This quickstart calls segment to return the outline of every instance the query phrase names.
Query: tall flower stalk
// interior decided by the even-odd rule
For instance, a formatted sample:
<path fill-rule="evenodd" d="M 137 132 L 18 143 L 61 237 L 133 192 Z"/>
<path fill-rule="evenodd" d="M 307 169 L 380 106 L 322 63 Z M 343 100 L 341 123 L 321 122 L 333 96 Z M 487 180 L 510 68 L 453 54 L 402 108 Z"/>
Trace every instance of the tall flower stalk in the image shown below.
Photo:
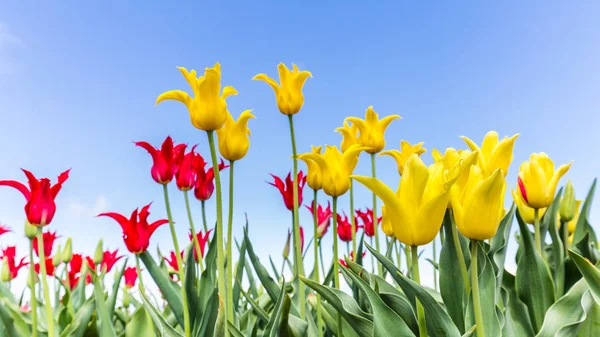
<path fill-rule="evenodd" d="M 475 315 L 477 337 L 485 337 L 483 318 L 481 308 L 481 304 L 479 291 L 478 274 L 478 246 L 479 244 L 477 240 L 471 240 L 471 282 L 472 286 L 473 306 L 474 315 Z"/>
<path fill-rule="evenodd" d="M 37 310 L 37 301 L 35 291 L 35 278 L 33 250 L 33 241 L 37 238 L 35 237 L 30 239 L 29 256 L 30 263 L 29 274 L 29 279 L 28 283 L 30 288 L 32 315 L 32 337 L 38 337 L 37 322 L 38 315 Z"/>
<path fill-rule="evenodd" d="M 40 264 L 39 262 L 40 274 L 40 278 L 42 282 L 43 288 L 44 304 L 45 304 L 47 320 L 48 328 L 48 337 L 55 337 L 54 320 L 52 305 L 50 301 L 50 291 L 47 280 L 46 269 L 46 258 L 44 250 L 43 233 L 42 227 L 39 227 L 38 230 L 37 239 L 39 250 Z"/>
<path fill-rule="evenodd" d="M 228 311 L 228 315 L 232 321 L 233 320 L 234 314 L 233 291 L 233 269 L 232 246 L 233 234 L 232 236 L 233 216 L 233 207 L 234 203 L 233 199 L 234 193 L 234 161 L 230 161 L 229 176 L 229 196 L 228 215 L 227 238 L 227 286 L 228 294 L 227 292 Z"/>
<path fill-rule="evenodd" d="M 317 200 L 318 194 L 318 190 L 314 189 L 313 192 L 313 228 L 314 234 L 313 238 L 314 242 L 313 246 L 314 254 L 314 260 L 313 277 L 315 282 L 320 283 L 319 268 L 319 250 L 320 242 L 318 232 L 318 205 Z M 323 325 L 321 307 L 321 296 L 317 292 L 317 305 L 316 309 L 317 315 L 317 321 L 318 335 L 322 336 Z"/>
<path fill-rule="evenodd" d="M 416 301 L 419 332 L 419 337 L 427 337 L 427 332 L 426 321 L 424 309 L 421 303 L 420 303 L 418 299 Z M 414 281 L 418 284 L 420 284 L 420 275 L 418 257 L 418 246 L 411 246 L 412 276 Z"/>
<path fill-rule="evenodd" d="M 332 201 L 333 205 L 333 209 L 332 213 L 333 219 L 333 267 L 334 282 L 335 289 L 340 289 L 339 271 L 338 244 L 337 221 L 337 196 L 334 196 Z M 337 319 L 337 336 L 343 336 L 343 332 L 342 317 L 340 312 L 338 310 Z"/>

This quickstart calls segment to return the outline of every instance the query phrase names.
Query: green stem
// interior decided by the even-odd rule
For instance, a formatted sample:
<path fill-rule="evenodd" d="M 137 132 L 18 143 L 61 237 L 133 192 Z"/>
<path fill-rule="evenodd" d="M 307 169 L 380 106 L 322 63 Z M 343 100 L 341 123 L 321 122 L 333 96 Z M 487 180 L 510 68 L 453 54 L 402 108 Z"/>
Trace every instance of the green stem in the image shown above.
<path fill-rule="evenodd" d="M 412 267 L 411 258 L 411 254 L 410 247 L 407 245 L 404 246 L 404 250 L 406 261 L 407 267 L 407 271 L 406 275 L 410 275 L 409 274 L 411 271 Z"/>
<path fill-rule="evenodd" d="M 314 239 L 313 237 L 314 245 L 313 249 L 314 251 L 314 267 L 313 271 L 314 281 L 320 284 L 319 267 L 318 255 L 319 253 L 318 223 L 318 203 L 317 205 L 318 190 L 313 190 L 313 223 Z M 317 306 L 316 310 L 317 314 L 317 318 L 318 336 L 321 337 L 323 334 L 323 325 L 321 307 L 321 297 L 319 293 L 316 294 L 317 300 Z"/>
<path fill-rule="evenodd" d="M 562 233 L 565 256 L 568 256 L 569 244 L 568 237 L 569 239 L 568 224 L 569 223 L 562 221 L 561 221 Z"/>
<path fill-rule="evenodd" d="M 30 265 L 29 272 L 29 284 L 31 295 L 31 299 L 30 299 L 32 311 L 32 337 L 38 337 L 37 320 L 37 301 L 35 291 L 35 278 L 33 250 L 33 240 L 30 240 L 29 255 L 29 260 Z"/>
<path fill-rule="evenodd" d="M 333 268 L 334 284 L 336 289 L 340 289 L 339 271 L 338 270 L 339 266 L 338 249 L 338 242 L 337 219 L 337 197 L 333 197 L 333 210 L 332 214 L 333 218 Z M 340 313 L 338 311 L 337 318 L 337 332 L 336 336 L 343 336 L 342 322 L 342 318 Z"/>
<path fill-rule="evenodd" d="M 432 240 L 433 250 L 433 260 L 436 264 L 437 262 L 437 247 L 435 237 L 433 241 Z M 433 273 L 434 272 L 434 288 L 437 292 L 438 290 L 438 286 L 437 267 L 436 269 L 434 265 Z"/>
<path fill-rule="evenodd" d="M 326 275 L 325 266 L 323 256 L 322 249 L 322 245 L 320 243 L 321 239 L 319 239 L 319 252 L 320 262 L 323 274 L 324 275 Z"/>
<path fill-rule="evenodd" d="M 373 201 L 373 223 L 375 235 L 375 246 L 377 251 L 380 251 L 379 236 L 378 232 L 379 232 L 377 217 L 377 196 L 373 191 L 372 195 Z M 376 179 L 376 166 L 375 153 L 371 153 L 371 163 L 372 177 Z M 378 274 L 381 278 L 383 276 L 383 272 L 381 264 L 377 262 L 377 266 Z"/>
<path fill-rule="evenodd" d="M 206 217 L 205 200 L 202 200 L 201 203 L 202 212 L 203 226 L 205 233 L 209 232 L 208 231 L 207 221 Z"/>
<path fill-rule="evenodd" d="M 223 245 L 223 230 L 222 209 L 221 180 L 214 138 L 214 131 L 207 131 L 211 154 L 216 188 L 216 202 L 217 224 L 216 233 L 217 247 L 218 287 L 218 291 L 222 298 L 227 296 L 225 280 L 226 280 L 225 269 L 225 259 Z M 225 321 L 229 321 L 228 314 L 228 310 L 224 310 Z M 225 337 L 229 337 L 229 330 L 225 328 Z M 224 306 L 228 305 L 227 301 L 224 301 Z"/>
<path fill-rule="evenodd" d="M 187 295 L 184 283 L 185 279 L 184 275 L 183 264 L 180 252 L 180 250 L 174 226 L 169 199 L 168 192 L 167 184 L 163 184 L 163 191 L 170 230 L 174 246 L 175 254 L 178 267 L 178 276 L 181 283 L 182 303 L 183 307 L 184 321 L 184 329 L 186 337 L 191 337 L 191 329 L 189 313 L 187 299 Z"/>
<path fill-rule="evenodd" d="M 183 192 L 185 201 L 189 224 L 190 224 L 190 228 L 192 233 L 192 239 L 193 245 L 197 255 L 199 264 L 202 264 L 202 256 L 200 246 L 197 238 L 197 234 L 195 228 L 192 215 L 189 201 L 188 190 L 184 190 Z M 199 289 L 200 275 L 200 274 L 198 274 L 198 287 Z"/>
<path fill-rule="evenodd" d="M 401 243 L 397 240 L 394 238 L 393 238 L 389 241 L 391 242 L 390 244 L 394 245 L 395 250 L 396 252 L 396 256 L 398 265 L 398 269 L 401 270 L 401 246 L 400 248 Z"/>
<path fill-rule="evenodd" d="M 136 264 L 137 271 L 139 282 L 139 289 L 141 293 L 145 295 L 145 289 L 142 276 L 140 264 L 140 259 L 138 254 L 135 254 Z"/>
<path fill-rule="evenodd" d="M 234 316 L 233 289 L 233 275 L 232 240 L 233 209 L 234 201 L 233 199 L 234 195 L 234 161 L 230 161 L 229 174 L 229 200 L 228 215 L 227 238 L 227 291 L 228 289 L 227 297 L 229 306 L 228 307 L 228 315 L 229 319 L 233 324 Z"/>
<path fill-rule="evenodd" d="M 290 133 L 292 146 L 293 158 L 293 199 L 294 204 L 293 211 L 294 221 L 293 226 L 294 238 L 295 276 L 303 276 L 303 269 L 301 245 L 299 226 L 298 207 L 298 182 L 297 178 L 298 172 L 297 154 L 294 129 L 293 120 L 293 115 L 288 115 Z M 305 287 L 303 282 L 299 282 L 300 315 L 303 320 L 305 317 Z"/>
<path fill-rule="evenodd" d="M 534 233 L 536 249 L 540 255 L 541 256 L 543 257 L 542 251 L 542 247 L 540 231 L 539 209 L 535 208 L 537 209 L 534 209 Z"/>
<path fill-rule="evenodd" d="M 419 331 L 419 337 L 427 337 L 427 330 L 424 309 L 421 303 L 417 299 L 416 301 L 418 321 Z M 412 268 L 413 280 L 418 284 L 420 284 L 419 264 L 418 259 L 418 246 L 411 246 L 412 264 Z"/>
<path fill-rule="evenodd" d="M 463 252 L 455 222 L 453 214 L 451 217 L 451 222 L 452 237 L 457 254 L 457 256 L 465 288 L 465 293 L 467 296 L 470 291 L 470 285 L 469 278 L 467 270 L 466 263 Z"/>
<path fill-rule="evenodd" d="M 352 251 L 356 251 L 356 223 L 354 213 L 355 215 L 354 204 L 354 198 L 353 183 L 351 178 L 350 183 L 350 191 L 349 189 L 350 195 L 350 213 L 351 225 L 352 247 Z"/>
<path fill-rule="evenodd" d="M 483 322 L 483 318 L 481 310 L 481 305 L 479 292 L 478 277 L 477 257 L 479 244 L 477 240 L 471 240 L 471 280 L 472 286 L 473 304 L 473 308 L 475 316 L 477 337 L 485 337 Z"/>
<path fill-rule="evenodd" d="M 441 245 L 443 246 L 445 238 L 444 228 L 442 227 L 439 232 Z"/>
<path fill-rule="evenodd" d="M 68 295 L 69 300 L 68 303 L 68 310 L 72 318 L 75 318 L 75 314 L 73 304 L 71 298 L 72 300 L 71 287 L 70 280 L 68 276 L 67 270 L 68 266 L 65 262 L 65 266 L 63 274 L 64 275 L 63 279 L 65 279 L 66 283 L 66 292 Z"/>
<path fill-rule="evenodd" d="M 371 273 L 374 273 L 375 271 L 375 260 L 373 254 L 369 254 L 371 255 L 371 264 L 372 270 L 371 268 Z M 373 247 L 373 237 L 369 237 L 370 242 L 370 246 Z"/>
<path fill-rule="evenodd" d="M 40 269 L 40 277 L 42 281 L 43 287 L 43 293 L 46 311 L 48 328 L 48 337 L 52 337 L 55 336 L 54 325 L 53 310 L 50 301 L 49 289 L 47 279 L 46 268 L 45 263 L 46 259 L 44 250 L 43 233 L 43 227 L 38 227 L 38 232 L 37 236 L 38 244 L 38 250 L 40 259 L 39 263 Z"/>

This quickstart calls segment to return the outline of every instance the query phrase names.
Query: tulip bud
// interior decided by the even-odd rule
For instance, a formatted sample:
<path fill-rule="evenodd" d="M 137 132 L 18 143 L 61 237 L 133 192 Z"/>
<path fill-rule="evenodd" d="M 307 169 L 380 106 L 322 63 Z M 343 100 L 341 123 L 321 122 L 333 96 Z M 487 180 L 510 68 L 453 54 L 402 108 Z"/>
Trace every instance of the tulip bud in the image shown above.
<path fill-rule="evenodd" d="M 122 303 L 125 308 L 129 307 L 130 303 L 130 296 L 129 291 L 127 287 L 123 287 L 125 288 L 122 288 L 123 292 Z"/>
<path fill-rule="evenodd" d="M 35 239 L 37 235 L 38 231 L 37 227 L 32 225 L 31 225 L 26 219 L 24 228 L 25 236 L 31 240 Z"/>
<path fill-rule="evenodd" d="M 55 268 L 59 266 L 62 261 L 61 246 L 60 244 L 57 249 L 57 251 L 53 257 L 52 261 L 53 265 Z"/>
<path fill-rule="evenodd" d="M 571 180 L 568 180 L 566 185 L 564 194 L 560 204 L 559 213 L 561 220 L 567 222 L 571 221 L 575 217 L 576 211 L 576 201 L 574 188 L 572 184 Z"/>
<path fill-rule="evenodd" d="M 97 246 L 94 256 L 94 258 L 93 260 L 96 265 L 101 264 L 103 259 L 103 241 L 104 240 L 100 239 Z"/>
<path fill-rule="evenodd" d="M 307 299 L 311 306 L 313 306 L 315 309 L 317 306 L 317 301 L 316 297 L 313 293 L 309 293 L 307 297 Z"/>
<path fill-rule="evenodd" d="M 0 278 L 2 282 L 7 282 L 11 281 L 11 275 L 8 263 L 8 259 L 5 255 L 2 260 L 2 266 L 0 274 Z"/>
<path fill-rule="evenodd" d="M 287 239 L 283 250 L 283 256 L 284 260 L 287 260 L 289 256 L 290 249 L 291 233 L 288 229 Z"/>
<path fill-rule="evenodd" d="M 67 263 L 69 263 L 71 260 L 73 255 L 72 250 L 72 239 L 69 237 L 67 240 L 67 241 L 64 248 L 61 253 L 62 262 Z"/>

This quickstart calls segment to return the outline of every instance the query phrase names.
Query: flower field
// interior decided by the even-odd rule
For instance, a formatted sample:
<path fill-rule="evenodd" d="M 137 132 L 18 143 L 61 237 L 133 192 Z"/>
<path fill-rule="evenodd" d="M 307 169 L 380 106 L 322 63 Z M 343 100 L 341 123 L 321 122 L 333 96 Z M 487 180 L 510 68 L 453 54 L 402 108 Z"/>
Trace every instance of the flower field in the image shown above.
<path fill-rule="evenodd" d="M 598 239 L 589 218 L 597 181 L 591 182 L 589 191 L 576 191 L 568 177 L 572 163 L 555 164 L 545 152 L 533 153 L 524 163 L 513 163 L 513 149 L 519 145 L 519 134 L 503 137 L 490 130 L 481 142 L 462 136 L 464 148 L 424 149 L 424 143 L 401 141 L 398 149 L 386 143 L 386 130 L 400 115 L 381 116 L 369 105 L 363 117 L 348 116 L 335 131 L 341 135 L 341 146 L 297 144 L 294 122 L 303 117 L 303 87 L 313 81 L 311 72 L 281 63 L 277 67 L 278 79 L 264 73 L 251 78 L 274 93 L 273 113 L 263 118 L 286 118 L 289 125 L 289 138 L 275 141 L 289 143 L 290 175 L 274 176 L 267 182 L 282 194 L 280 206 L 288 209 L 292 220 L 280 267 L 259 257 L 247 232 L 251 227 L 246 219 L 243 237 L 234 237 L 233 213 L 237 162 L 243 161 L 251 145 L 250 127 L 257 122 L 252 111 L 230 112 L 226 101 L 238 91 L 222 82 L 220 63 L 200 71 L 177 67 L 189 87 L 165 91 L 156 98 L 157 110 L 167 101 L 181 102 L 200 138 L 210 145 L 210 153 L 202 154 L 166 135 L 161 145 L 138 141 L 131 145 L 148 154 L 148 180 L 161 190 L 165 198 L 132 210 L 116 209 L 98 214 L 120 227 L 127 252 L 106 250 L 101 237 L 94 255 L 88 256 L 73 251 L 71 238 L 61 238 L 62 230 L 53 220 L 62 205 L 54 201 L 61 190 L 69 188 L 70 169 L 61 173 L 56 180 L 41 177 L 23 168 L 24 181 L 0 180 L 0 186 L 23 196 L 24 209 L 10 210 L 22 214 L 26 225 L 0 225 L 1 269 L 0 298 L 0 336 L 20 337 L 213 336 L 286 336 L 290 337 L 499 336 L 600 336 L 600 279 Z M 174 251 L 151 253 L 154 232 L 162 226 L 169 228 Z M 392 164 L 390 156 L 401 183 L 390 187 L 377 178 L 377 166 Z M 188 220 L 174 222 L 170 195 L 182 192 Z M 366 209 L 354 206 L 354 189 L 365 188 L 372 194 L 372 204 Z M 505 269 L 509 241 L 518 243 L 516 273 Z M 423 264 L 434 266 L 433 288 L 420 284 Z M 29 247 L 11 246 L 10 234 L 28 237 Z M 353 173 L 360 159 L 371 164 L 371 175 Z M 215 199 L 216 222 L 207 220 L 206 201 Z M 10 283 L 22 273 L 28 276 L 24 290 Z M 349 214 L 342 212 L 338 197 L 350 196 Z M 312 213 L 311 223 L 300 223 L 300 211 Z M 165 208 L 167 219 L 152 216 L 152 209 Z M 433 248 L 433 259 L 426 259 L 419 254 L 428 246 Z M 187 237 L 176 236 L 176 227 L 189 229 Z M 516 181 L 506 179 L 510 169 L 519 171 Z M 202 218 L 193 218 L 192 211 L 200 203 Z M 333 237 L 333 247 L 320 244 L 325 236 Z M 151 276 L 152 285 L 140 276 L 143 272 Z"/>

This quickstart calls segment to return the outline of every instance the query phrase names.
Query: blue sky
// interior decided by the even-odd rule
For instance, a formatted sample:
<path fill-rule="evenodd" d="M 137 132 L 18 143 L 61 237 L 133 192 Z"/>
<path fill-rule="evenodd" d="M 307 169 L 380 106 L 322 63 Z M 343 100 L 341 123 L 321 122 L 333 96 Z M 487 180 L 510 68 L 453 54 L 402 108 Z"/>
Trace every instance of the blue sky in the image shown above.
<path fill-rule="evenodd" d="M 272 90 L 264 83 L 250 81 L 255 74 L 264 72 L 275 77 L 278 62 L 295 63 L 314 74 L 305 87 L 306 104 L 296 119 L 298 149 L 301 153 L 318 144 L 338 144 L 341 138 L 332 131 L 349 115 L 363 116 L 369 104 L 382 116 L 399 113 L 404 119 L 392 123 L 387 133 L 388 148 L 397 148 L 401 139 L 425 142 L 425 148 L 466 147 L 458 136 L 465 135 L 479 141 L 488 130 L 497 130 L 501 136 L 519 133 L 508 186 L 514 186 L 519 163 L 533 152 L 545 151 L 559 164 L 576 161 L 567 176 L 573 180 L 579 197 L 583 197 L 600 168 L 598 149 L 600 66 L 600 3 L 592 2 L 529 1 L 525 2 L 468 2 L 430 6 L 410 2 L 219 2 L 214 4 L 90 2 L 63 1 L 59 2 L 1 2 L 0 7 L 0 128 L 1 178 L 25 181 L 20 166 L 32 170 L 36 175 L 54 178 L 66 168 L 72 168 L 71 177 L 59 195 L 57 216 L 51 226 L 64 237 L 73 236 L 75 250 L 91 253 L 100 236 L 110 247 L 125 250 L 118 225 L 108 220 L 92 217 L 102 211 L 128 212 L 153 200 L 152 218 L 165 217 L 161 188 L 149 178 L 151 160 L 144 150 L 133 146 L 132 141 L 145 140 L 157 145 L 169 134 L 181 143 L 198 144 L 201 153 L 208 154 L 206 136 L 191 125 L 184 105 L 169 102 L 154 106 L 157 95 L 168 89 L 189 89 L 175 66 L 200 69 L 221 61 L 224 85 L 233 85 L 241 94 L 228 100 L 230 111 L 235 115 L 246 109 L 253 109 L 251 148 L 246 158 L 236 166 L 235 235 L 240 238 L 244 212 L 248 213 L 252 237 L 262 258 L 271 253 L 278 266 L 290 218 L 278 192 L 265 182 L 271 173 L 284 176 L 292 167 L 287 121 L 277 110 Z M 23 198 L 15 190 L 0 189 L 0 220 L 20 231 L 23 220 Z M 173 186 L 171 192 L 178 233 L 183 238 L 187 229 L 183 197 Z M 378 176 L 395 188 L 398 180 L 395 163 L 389 158 L 378 159 Z M 171 247 L 167 226 L 157 231 L 151 245 L 160 244 L 164 252 Z M 370 195 L 364 188 L 356 188 L 356 206 L 370 205 Z M 0 238 L 0 245 L 26 242 L 16 233 Z M 355 172 L 369 175 L 369 161 L 365 154 Z M 301 222 L 310 229 L 310 215 L 303 209 Z M 196 222 L 200 223 L 200 203 L 193 202 Z M 210 202 L 208 219 L 214 219 L 214 204 Z M 599 218 L 596 206 L 591 219 Z M 430 151 L 423 156 L 430 163 Z M 345 198 L 339 203 L 347 210 Z"/>

